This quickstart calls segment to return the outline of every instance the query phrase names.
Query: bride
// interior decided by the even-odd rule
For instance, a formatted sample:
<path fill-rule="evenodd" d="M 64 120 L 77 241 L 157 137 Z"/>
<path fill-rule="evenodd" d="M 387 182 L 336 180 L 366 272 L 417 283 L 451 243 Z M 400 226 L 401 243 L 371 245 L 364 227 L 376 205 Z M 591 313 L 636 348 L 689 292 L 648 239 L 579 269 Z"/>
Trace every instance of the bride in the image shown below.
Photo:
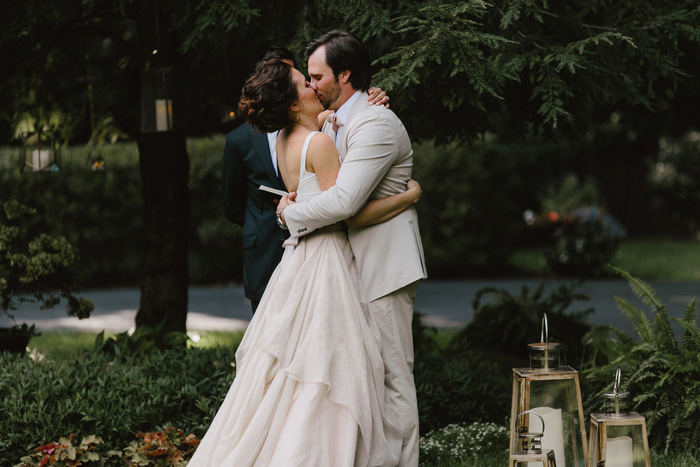
<path fill-rule="evenodd" d="M 395 416 L 384 407 L 384 368 L 379 349 L 379 332 L 369 312 L 359 281 L 344 224 L 340 223 L 316 231 L 298 240 L 287 240 L 282 260 L 272 276 L 255 314 L 236 353 L 237 371 L 233 384 L 191 461 L 189 467 L 256 466 L 385 466 L 398 464 L 396 446 L 389 446 L 385 433 L 394 429 Z M 282 61 L 274 60 L 263 63 L 244 86 L 239 107 L 250 123 L 262 131 L 281 130 L 276 144 L 279 166 L 286 186 L 297 193 L 298 203 L 311 198 L 334 184 L 340 165 L 337 150 L 331 138 L 319 131 L 319 114 L 324 110 L 302 73 Z M 356 226 L 385 222 L 420 199 L 420 187 L 411 181 L 406 192 L 370 202 L 346 224 Z"/>

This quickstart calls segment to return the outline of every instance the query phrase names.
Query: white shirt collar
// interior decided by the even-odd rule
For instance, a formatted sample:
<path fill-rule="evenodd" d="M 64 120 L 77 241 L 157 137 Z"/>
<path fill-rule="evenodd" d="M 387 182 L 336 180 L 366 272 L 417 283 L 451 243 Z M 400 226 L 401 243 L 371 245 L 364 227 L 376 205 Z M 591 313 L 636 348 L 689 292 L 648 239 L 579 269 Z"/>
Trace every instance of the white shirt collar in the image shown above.
<path fill-rule="evenodd" d="M 353 104 L 358 97 L 362 92 L 358 90 L 344 103 L 341 106 L 335 113 L 337 118 L 340 123 L 345 124 L 348 117 Z"/>
<path fill-rule="evenodd" d="M 268 143 L 270 150 L 271 158 L 274 169 L 276 174 L 279 175 L 276 153 L 276 139 L 278 135 L 279 131 L 275 131 L 273 132 L 267 133 Z"/>

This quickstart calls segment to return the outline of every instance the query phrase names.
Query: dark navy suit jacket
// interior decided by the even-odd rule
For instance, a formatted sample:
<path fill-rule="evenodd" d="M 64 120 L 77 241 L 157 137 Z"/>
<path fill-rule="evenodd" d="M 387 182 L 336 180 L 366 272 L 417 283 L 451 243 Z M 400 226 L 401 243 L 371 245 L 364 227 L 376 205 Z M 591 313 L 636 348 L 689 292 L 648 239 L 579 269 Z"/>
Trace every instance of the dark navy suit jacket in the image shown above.
<path fill-rule="evenodd" d="M 223 159 L 222 188 L 222 197 L 225 216 L 231 221 L 243 227 L 244 279 L 245 296 L 252 301 L 260 300 L 271 275 L 281 258 L 283 251 L 282 244 L 288 235 L 286 231 L 279 228 L 276 222 L 276 206 L 272 200 L 280 197 L 259 190 L 259 186 L 263 185 L 286 191 L 283 181 L 275 172 L 266 134 L 255 131 L 246 122 L 227 135 Z"/>

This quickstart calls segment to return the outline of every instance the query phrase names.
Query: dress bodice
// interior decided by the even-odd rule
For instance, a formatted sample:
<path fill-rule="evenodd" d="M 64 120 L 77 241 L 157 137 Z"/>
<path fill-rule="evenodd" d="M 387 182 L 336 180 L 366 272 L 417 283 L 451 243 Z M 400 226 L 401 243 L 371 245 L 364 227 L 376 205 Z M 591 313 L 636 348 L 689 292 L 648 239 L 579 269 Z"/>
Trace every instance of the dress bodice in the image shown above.
<path fill-rule="evenodd" d="M 297 192 L 297 201 L 302 201 L 307 200 L 315 196 L 321 192 L 316 173 L 306 171 L 306 161 L 308 149 L 311 140 L 314 135 L 321 132 L 315 131 L 310 133 L 306 138 L 302 150 L 300 164 L 300 174 Z"/>

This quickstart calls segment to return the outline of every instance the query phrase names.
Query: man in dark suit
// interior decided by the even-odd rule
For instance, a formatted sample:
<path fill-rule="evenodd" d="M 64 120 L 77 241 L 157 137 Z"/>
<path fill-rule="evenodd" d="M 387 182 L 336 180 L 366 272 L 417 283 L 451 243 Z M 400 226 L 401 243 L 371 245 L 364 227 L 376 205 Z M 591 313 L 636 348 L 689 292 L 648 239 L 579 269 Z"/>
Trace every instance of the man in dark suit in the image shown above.
<path fill-rule="evenodd" d="M 280 229 L 276 221 L 276 202 L 279 196 L 258 190 L 261 185 L 286 191 L 283 181 L 278 171 L 274 146 L 277 132 L 268 134 L 258 132 L 245 122 L 227 135 L 223 158 L 222 193 L 224 212 L 227 219 L 243 227 L 244 285 L 245 295 L 251 302 L 253 313 L 256 310 L 271 275 L 281 259 L 283 252 L 282 244 L 288 235 L 287 231 Z M 276 59 L 285 61 L 295 66 L 293 54 L 284 47 L 272 47 L 264 54 L 263 61 Z"/>

